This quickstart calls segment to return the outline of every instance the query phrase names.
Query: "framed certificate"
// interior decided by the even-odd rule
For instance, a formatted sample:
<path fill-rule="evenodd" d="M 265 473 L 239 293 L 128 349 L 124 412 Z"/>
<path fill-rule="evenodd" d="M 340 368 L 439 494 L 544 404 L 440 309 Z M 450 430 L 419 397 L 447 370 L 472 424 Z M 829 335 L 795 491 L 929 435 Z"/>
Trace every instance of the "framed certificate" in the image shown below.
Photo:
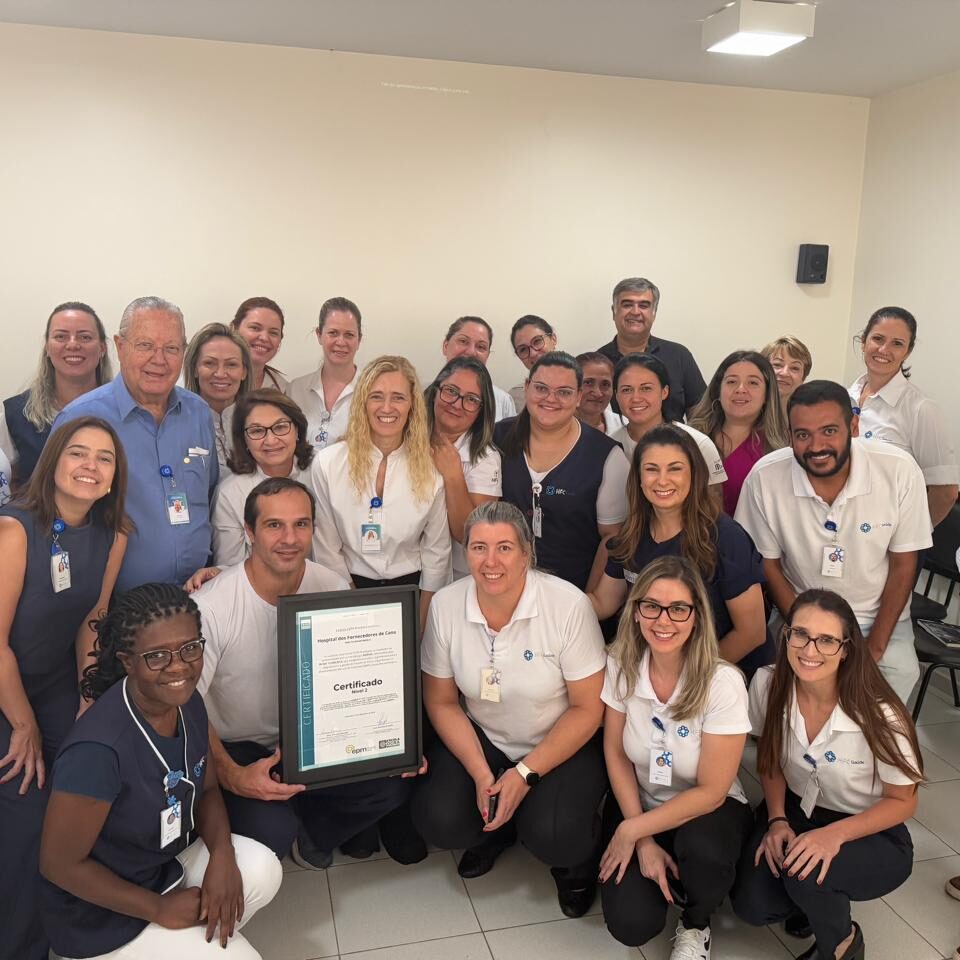
<path fill-rule="evenodd" d="M 415 586 L 392 586 L 376 589 L 339 591 L 281 597 L 278 602 L 280 739 L 284 782 L 317 787 L 345 783 L 415 771 L 420 767 L 422 744 L 419 624 L 419 589 Z"/>

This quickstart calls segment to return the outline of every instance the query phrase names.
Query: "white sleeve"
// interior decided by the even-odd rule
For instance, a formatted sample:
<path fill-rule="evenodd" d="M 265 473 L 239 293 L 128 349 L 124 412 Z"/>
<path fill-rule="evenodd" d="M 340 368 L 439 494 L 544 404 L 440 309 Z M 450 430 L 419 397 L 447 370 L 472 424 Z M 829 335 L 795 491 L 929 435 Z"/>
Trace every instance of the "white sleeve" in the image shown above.
<path fill-rule="evenodd" d="M 627 712 L 623 697 L 619 694 L 622 683 L 618 684 L 617 679 L 619 667 L 614 658 L 608 656 L 607 661 L 603 688 L 601 694 L 601 699 L 606 705 L 619 712 L 623 713 Z"/>
<path fill-rule="evenodd" d="M 475 464 L 470 465 L 466 477 L 466 483 L 468 492 L 481 495 L 493 496 L 498 498 L 502 496 L 501 454 L 491 444 Z"/>
<path fill-rule="evenodd" d="M 897 484 L 899 500 L 899 509 L 896 529 L 889 543 L 889 552 L 907 552 L 926 549 L 932 545 L 932 529 L 923 474 L 913 459 L 903 457 L 897 465 Z"/>
<path fill-rule="evenodd" d="M 598 491 L 596 508 L 598 525 L 619 524 L 627 518 L 627 502 L 626 487 L 630 469 L 630 464 L 621 448 L 617 446 L 611 449 L 604 464 L 603 477 Z"/>
<path fill-rule="evenodd" d="M 917 415 L 911 440 L 912 452 L 923 473 L 925 483 L 930 486 L 957 484 L 960 476 L 951 436 L 945 425 L 939 406 L 930 398 L 924 397 L 917 409 Z"/>
<path fill-rule="evenodd" d="M 564 627 L 564 637 L 559 659 L 562 676 L 565 681 L 575 681 L 585 679 L 603 669 L 606 661 L 605 645 L 596 615 L 590 602 L 584 594 L 580 594 L 569 610 Z"/>
<path fill-rule="evenodd" d="M 748 696 L 743 676 L 736 667 L 720 663 L 715 670 L 703 716 L 702 733 L 727 735 L 751 732 L 751 722 L 748 709 Z"/>
<path fill-rule="evenodd" d="M 748 707 L 749 718 L 752 734 L 757 737 L 761 735 L 765 721 L 769 688 L 773 675 L 773 667 L 761 667 L 755 674 L 751 682 L 749 690 Z"/>
<path fill-rule="evenodd" d="M 497 388 L 496 395 L 496 421 L 498 421 L 516 416 L 516 407 L 510 394 Z"/>
<path fill-rule="evenodd" d="M 7 426 L 4 407 L 0 403 L 0 448 L 6 455 L 11 466 L 15 464 L 19 456 L 18 451 Z"/>
<path fill-rule="evenodd" d="M 450 637 L 443 635 L 438 622 L 438 604 L 432 602 L 429 608 L 421 645 L 421 671 L 437 679 L 449 679 L 454 677 L 453 665 L 449 647 Z"/>
<path fill-rule="evenodd" d="M 201 632 L 205 641 L 203 655 L 201 676 L 197 685 L 198 692 L 204 697 L 211 685 L 223 654 L 221 633 L 218 620 L 210 604 L 206 600 L 201 589 L 200 593 L 194 594 L 194 598 L 200 611 L 201 623 Z"/>
<path fill-rule="evenodd" d="M 710 485 L 723 483 L 727 481 L 728 477 L 724 467 L 723 460 L 713 440 L 708 435 L 702 434 L 697 440 L 698 446 L 706 464 L 708 472 L 708 481 Z"/>
<path fill-rule="evenodd" d="M 426 523 L 420 538 L 421 579 L 420 588 L 426 591 L 435 592 L 452 582 L 452 544 L 447 516 L 444 487 L 440 483 L 426 518 Z"/>
<path fill-rule="evenodd" d="M 894 736 L 901 755 L 908 765 L 916 768 L 917 760 L 909 741 L 899 730 L 895 716 L 885 703 L 883 710 L 889 725 L 895 731 Z M 877 760 L 877 774 L 881 782 L 893 785 L 906 786 L 912 785 L 917 781 L 895 766 Z"/>
<path fill-rule="evenodd" d="M 761 556 L 766 559 L 779 559 L 783 554 L 782 548 L 763 511 L 760 475 L 755 466 L 745 479 L 738 502 L 734 518 L 749 534 Z"/>
<path fill-rule="evenodd" d="M 332 507 L 326 473 L 315 456 L 310 473 L 310 484 L 314 493 L 316 508 L 316 517 L 312 542 L 313 560 L 342 577 L 348 582 L 352 582 L 350 573 L 343 555 L 343 546 Z"/>
<path fill-rule="evenodd" d="M 228 479 L 217 488 L 214 495 L 211 508 L 212 532 L 212 539 L 214 562 L 217 566 L 231 566 L 244 561 L 247 555 L 247 540 L 245 532 L 243 517 L 237 513 L 235 498 L 231 496 L 233 486 Z"/>

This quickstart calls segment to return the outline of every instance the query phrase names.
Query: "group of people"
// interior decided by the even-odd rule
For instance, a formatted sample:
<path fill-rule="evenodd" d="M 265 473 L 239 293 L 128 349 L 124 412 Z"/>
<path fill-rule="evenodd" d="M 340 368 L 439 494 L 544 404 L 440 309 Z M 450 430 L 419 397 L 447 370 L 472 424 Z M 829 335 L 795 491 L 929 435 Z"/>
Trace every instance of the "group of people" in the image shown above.
<path fill-rule="evenodd" d="M 497 389 L 486 368 L 494 330 L 479 316 L 456 319 L 442 340 L 444 366 L 424 391 L 408 360 L 385 354 L 360 367 L 361 311 L 345 297 L 324 302 L 316 331 L 323 355 L 318 371 L 289 382 L 272 365 L 285 331 L 282 308 L 265 296 L 244 301 L 229 324 L 207 324 L 188 343 L 181 310 L 163 298 L 138 298 L 124 310 L 115 342 L 120 371 L 112 378 L 104 326 L 87 304 L 61 303 L 48 318 L 38 375 L 26 391 L 3 402 L 0 452 L 0 550 L 7 559 L 0 598 L 0 837 L 11 869 L 0 880 L 5 919 L 0 958 L 147 958 L 172 949 L 188 960 L 228 944 L 237 957 L 259 957 L 239 929 L 280 887 L 280 857 L 323 870 L 336 849 L 360 858 L 382 846 L 400 863 L 422 860 L 429 844 L 461 851 L 460 875 L 482 876 L 517 839 L 551 870 L 564 914 L 582 916 L 599 893 L 608 930 L 624 944 L 640 945 L 663 930 L 668 903 L 681 907 L 672 960 L 709 960 L 711 915 L 728 894 L 741 918 L 816 938 L 805 956 L 851 960 L 865 951 L 849 902 L 889 893 L 911 873 L 912 849 L 906 827 L 924 771 L 906 701 L 918 675 L 908 608 L 919 555 L 957 498 L 958 467 L 937 407 L 907 380 L 917 321 L 901 307 L 877 310 L 861 334 L 866 374 L 850 387 L 809 379 L 813 358 L 795 337 L 729 355 L 707 385 L 687 347 L 652 336 L 660 293 L 648 279 L 630 278 L 613 289 L 614 340 L 577 358 L 560 350 L 557 330 L 532 314 L 512 325 L 510 343 L 527 372 L 521 387 Z M 276 607 L 279 596 L 413 583 L 420 591 L 425 755 L 420 774 L 307 790 L 280 779 Z M 765 803 L 752 813 L 736 776 L 748 735 L 755 737 Z"/>

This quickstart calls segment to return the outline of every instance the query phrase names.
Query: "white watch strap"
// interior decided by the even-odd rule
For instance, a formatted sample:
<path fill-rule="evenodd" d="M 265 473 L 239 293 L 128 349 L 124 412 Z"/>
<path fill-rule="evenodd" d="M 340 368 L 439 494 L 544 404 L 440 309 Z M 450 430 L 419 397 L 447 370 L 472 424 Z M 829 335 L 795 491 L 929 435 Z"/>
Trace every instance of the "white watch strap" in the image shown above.
<path fill-rule="evenodd" d="M 528 777 L 532 772 L 522 761 L 518 761 L 515 768 L 524 780 L 526 782 Z"/>

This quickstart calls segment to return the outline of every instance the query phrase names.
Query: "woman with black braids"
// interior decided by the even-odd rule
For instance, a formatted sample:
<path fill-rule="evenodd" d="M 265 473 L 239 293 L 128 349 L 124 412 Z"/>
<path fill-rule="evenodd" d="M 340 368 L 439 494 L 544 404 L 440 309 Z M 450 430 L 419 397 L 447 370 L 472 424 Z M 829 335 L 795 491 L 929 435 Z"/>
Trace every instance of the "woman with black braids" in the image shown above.
<path fill-rule="evenodd" d="M 144 584 L 118 596 L 111 611 L 96 623 L 95 662 L 84 671 L 81 691 L 96 702 L 80 718 L 65 741 L 52 769 L 52 792 L 44 824 L 40 860 L 43 888 L 43 922 L 54 951 L 63 957 L 138 960 L 174 955 L 179 960 L 216 956 L 230 941 L 233 960 L 259 960 L 260 955 L 236 930 L 278 892 L 283 870 L 271 850 L 250 839 L 232 835 L 213 765 L 207 763 L 208 725 L 206 710 L 196 687 L 202 668 L 204 642 L 198 606 L 181 588 L 168 584 Z"/>

